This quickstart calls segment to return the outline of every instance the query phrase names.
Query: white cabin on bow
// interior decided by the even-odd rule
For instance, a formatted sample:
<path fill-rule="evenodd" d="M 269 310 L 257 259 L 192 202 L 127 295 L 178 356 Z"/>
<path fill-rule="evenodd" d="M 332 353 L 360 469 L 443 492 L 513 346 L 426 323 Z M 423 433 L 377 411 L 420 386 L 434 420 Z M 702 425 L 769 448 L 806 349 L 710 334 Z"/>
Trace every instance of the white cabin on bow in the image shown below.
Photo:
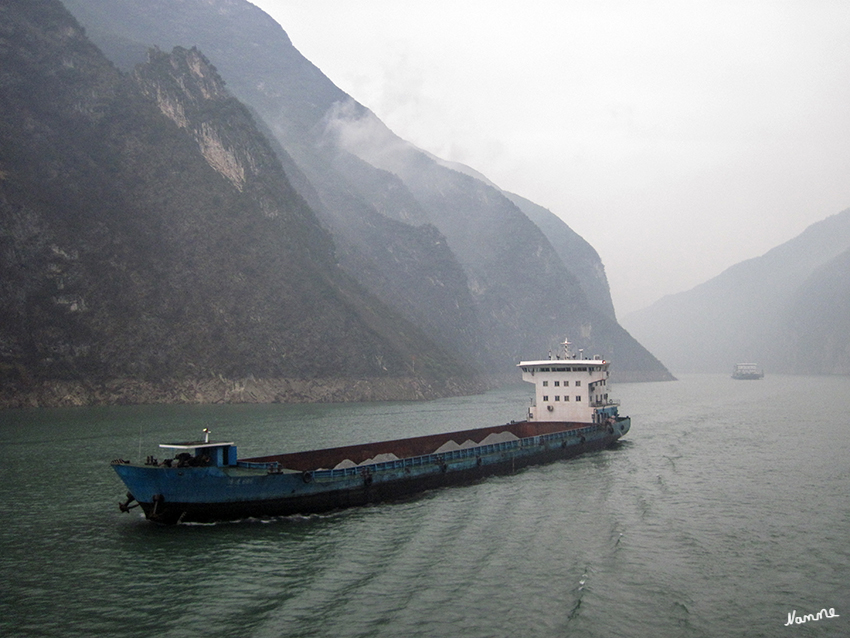
<path fill-rule="evenodd" d="M 522 371 L 522 380 L 535 384 L 535 396 L 528 413 L 528 421 L 543 421 L 600 423 L 610 416 L 616 416 L 619 402 L 609 399 L 608 390 L 609 363 L 597 356 L 592 359 L 584 358 L 582 354 L 575 356 L 570 350 L 570 342 L 566 339 L 562 344 L 564 352 L 555 358 L 533 361 L 523 361 L 518 364 Z"/>

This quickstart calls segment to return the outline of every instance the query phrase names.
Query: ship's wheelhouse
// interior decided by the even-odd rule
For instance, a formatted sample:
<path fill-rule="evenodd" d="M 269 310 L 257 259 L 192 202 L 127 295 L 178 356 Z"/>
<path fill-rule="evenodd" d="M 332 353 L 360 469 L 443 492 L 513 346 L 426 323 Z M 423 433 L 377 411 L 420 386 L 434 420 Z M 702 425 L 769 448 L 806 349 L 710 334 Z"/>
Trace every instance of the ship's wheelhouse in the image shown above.
<path fill-rule="evenodd" d="M 609 363 L 597 356 L 592 359 L 576 357 L 569 352 L 569 341 L 564 341 L 565 353 L 563 358 L 551 358 L 543 360 L 519 362 L 523 380 L 535 385 L 535 395 L 528 412 L 528 421 L 556 421 L 589 423 L 600 422 L 617 415 L 617 402 L 610 398 L 608 389 Z"/>

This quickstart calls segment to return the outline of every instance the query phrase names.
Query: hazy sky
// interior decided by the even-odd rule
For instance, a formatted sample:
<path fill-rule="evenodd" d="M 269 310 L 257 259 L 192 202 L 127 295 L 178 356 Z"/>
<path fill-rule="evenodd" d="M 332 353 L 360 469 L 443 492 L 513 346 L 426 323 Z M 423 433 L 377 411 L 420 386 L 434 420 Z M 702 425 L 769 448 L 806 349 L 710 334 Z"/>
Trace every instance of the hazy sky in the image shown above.
<path fill-rule="evenodd" d="M 470 165 L 499 185 L 550 209 L 595 247 L 605 263 L 617 311 L 621 317 L 667 294 L 691 288 L 733 264 L 761 254 L 800 233 L 807 225 L 850 207 L 850 1 L 738 1 L 470 0 L 253 0 L 280 23 L 298 49 L 341 88 L 377 114 L 395 133 L 438 156 Z"/>

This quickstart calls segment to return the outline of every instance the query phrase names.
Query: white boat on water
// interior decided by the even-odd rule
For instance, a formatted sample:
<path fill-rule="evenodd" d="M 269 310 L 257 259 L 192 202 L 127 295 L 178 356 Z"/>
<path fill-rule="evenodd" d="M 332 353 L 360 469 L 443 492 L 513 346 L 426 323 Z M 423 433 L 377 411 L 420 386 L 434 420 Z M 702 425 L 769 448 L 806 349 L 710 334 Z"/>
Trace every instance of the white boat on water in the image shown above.
<path fill-rule="evenodd" d="M 733 379 L 744 380 L 753 380 L 762 379 L 764 376 L 764 370 L 754 363 L 739 363 L 734 366 L 732 377 Z"/>

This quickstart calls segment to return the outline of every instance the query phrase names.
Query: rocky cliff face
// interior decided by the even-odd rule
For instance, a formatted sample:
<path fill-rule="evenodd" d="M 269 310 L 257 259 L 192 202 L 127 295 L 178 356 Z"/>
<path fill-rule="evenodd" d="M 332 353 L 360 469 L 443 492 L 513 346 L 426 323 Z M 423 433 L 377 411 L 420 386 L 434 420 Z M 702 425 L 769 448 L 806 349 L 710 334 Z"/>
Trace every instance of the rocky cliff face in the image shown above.
<path fill-rule="evenodd" d="M 451 168 L 404 142 L 383 126 L 372 113 L 346 96 L 294 49 L 283 30 L 257 8 L 241 0 L 114 2 L 103 0 L 67 0 L 69 5 L 113 59 L 128 64 L 141 44 L 168 47 L 197 43 L 228 81 L 228 87 L 260 116 L 304 178 L 295 186 L 330 229 L 339 248 L 342 266 L 372 293 L 426 331 L 429 336 L 486 370 L 511 371 L 518 358 L 542 355 L 569 334 L 578 346 L 615 360 L 614 373 L 631 378 L 658 379 L 672 378 L 660 363 L 616 324 L 611 307 L 606 307 L 607 285 L 596 264 L 578 264 L 594 257 L 582 250 L 571 251 L 569 267 L 548 238 L 509 197 L 487 182 Z"/>
<path fill-rule="evenodd" d="M 552 212 L 518 195 L 508 192 L 504 194 L 540 228 L 564 264 L 574 277 L 584 293 L 589 304 L 611 319 L 617 321 L 604 266 L 596 250 Z"/>
<path fill-rule="evenodd" d="M 438 348 L 420 331 L 359 286 L 338 267 L 332 238 L 287 178 L 280 160 L 292 162 L 261 135 L 250 112 L 228 93 L 215 69 L 197 49 L 151 52 L 149 61 L 129 76 L 118 71 L 86 37 L 82 29 L 58 2 L 11 0 L 0 6 L 0 141 L 0 400 L 6 404 L 83 403 L 92 401 L 219 400 L 286 400 L 312 396 L 310 383 L 335 388 L 347 399 L 391 395 L 399 379 L 411 380 L 404 395 L 428 396 L 480 389 L 463 364 Z M 361 378 L 360 393 L 333 380 Z"/>

